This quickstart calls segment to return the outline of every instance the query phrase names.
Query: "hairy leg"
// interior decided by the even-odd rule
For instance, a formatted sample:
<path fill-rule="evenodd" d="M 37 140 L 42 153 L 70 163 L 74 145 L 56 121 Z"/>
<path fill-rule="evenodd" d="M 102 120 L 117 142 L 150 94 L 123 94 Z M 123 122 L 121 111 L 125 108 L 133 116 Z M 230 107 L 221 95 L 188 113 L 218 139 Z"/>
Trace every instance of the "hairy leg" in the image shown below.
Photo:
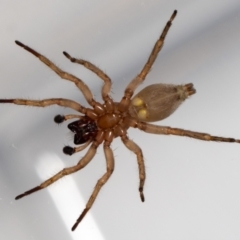
<path fill-rule="evenodd" d="M 48 179 L 42 183 L 38 186 L 27 191 L 22 194 L 18 195 L 15 199 L 17 200 L 21 198 L 31 194 L 42 189 L 47 187 L 61 178 L 65 176 L 73 173 L 78 171 L 86 166 L 92 159 L 95 156 L 97 148 L 99 144 L 97 142 L 93 142 L 91 146 L 88 150 L 84 157 L 79 161 L 77 165 L 63 169 L 52 177 Z"/>
<path fill-rule="evenodd" d="M 157 56 L 161 49 L 164 43 L 165 38 L 172 24 L 172 22 L 175 17 L 177 13 L 177 11 L 175 10 L 172 15 L 170 19 L 167 23 L 161 34 L 159 38 L 155 44 L 151 53 L 146 63 L 140 73 L 130 82 L 125 90 L 124 96 L 120 104 L 126 104 L 126 102 L 129 102 L 131 98 L 134 93 L 135 89 L 143 82 L 149 72 L 157 57 Z"/>
<path fill-rule="evenodd" d="M 142 151 L 140 147 L 138 145 L 128 138 L 126 134 L 125 134 L 121 136 L 122 141 L 124 144 L 128 149 L 136 154 L 138 163 L 139 171 L 139 176 L 140 180 L 139 189 L 141 201 L 144 202 L 145 200 L 143 192 L 143 189 L 146 176 L 145 172 L 145 168 Z"/>
<path fill-rule="evenodd" d="M 111 89 L 112 83 L 110 77 L 100 69 L 96 66 L 90 62 L 82 59 L 77 59 L 70 56 L 67 52 L 63 52 L 64 55 L 72 62 L 77 63 L 82 65 L 88 69 L 93 72 L 104 81 L 104 84 L 102 88 L 102 96 L 103 100 L 108 101 L 109 101 L 109 93 Z"/>
<path fill-rule="evenodd" d="M 172 135 L 183 136 L 197 139 L 205 141 L 227 142 L 233 143 L 232 142 L 240 143 L 240 139 L 237 139 L 225 137 L 213 136 L 207 133 L 198 132 L 186 130 L 185 129 L 173 128 L 166 126 L 160 126 L 143 122 L 139 122 L 135 120 L 133 122 L 132 120 L 131 126 L 135 128 L 138 128 L 143 131 L 148 133 L 157 134 Z"/>
<path fill-rule="evenodd" d="M 78 103 L 74 101 L 68 99 L 58 98 L 50 98 L 52 99 L 37 100 L 19 99 L 0 99 L 0 103 L 12 103 L 18 105 L 25 105 L 37 107 L 45 107 L 53 105 L 58 105 L 63 107 L 67 107 L 75 110 L 84 114 L 86 114 L 88 110 L 88 109 L 82 106 Z"/>
<path fill-rule="evenodd" d="M 104 150 L 107 166 L 107 170 L 105 174 L 99 179 L 93 191 L 93 192 L 88 201 L 85 208 L 78 219 L 76 221 L 72 228 L 72 231 L 74 231 L 78 225 L 82 220 L 92 206 L 95 200 L 103 185 L 107 182 L 111 175 L 114 169 L 114 158 L 113 153 L 109 145 L 109 143 L 105 142 L 104 143 Z"/>
<path fill-rule="evenodd" d="M 68 72 L 63 71 L 59 68 L 52 62 L 47 58 L 31 48 L 18 41 L 15 41 L 16 44 L 23 48 L 37 57 L 41 61 L 54 71 L 57 74 L 62 78 L 70 81 L 74 83 L 80 90 L 83 94 L 89 104 L 92 106 L 95 104 L 95 99 L 94 101 L 93 96 L 90 90 L 86 84 L 83 81 L 76 77 L 71 74 L 67 73 Z"/>

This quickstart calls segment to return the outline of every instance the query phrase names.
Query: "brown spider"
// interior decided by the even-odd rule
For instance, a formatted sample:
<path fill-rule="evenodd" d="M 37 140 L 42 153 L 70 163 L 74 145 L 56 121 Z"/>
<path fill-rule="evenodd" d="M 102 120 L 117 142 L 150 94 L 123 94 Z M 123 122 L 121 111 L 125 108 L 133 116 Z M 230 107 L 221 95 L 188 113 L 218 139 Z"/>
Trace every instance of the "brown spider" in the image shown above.
<path fill-rule="evenodd" d="M 110 78 L 101 70 L 96 66 L 85 60 L 72 58 L 68 53 L 62 52 L 70 61 L 81 64 L 99 76 L 104 82 L 102 89 L 102 96 L 104 103 L 100 103 L 95 101 L 91 92 L 87 85 L 80 79 L 60 69 L 48 59 L 31 48 L 16 40 L 16 44 L 22 47 L 37 57 L 57 74 L 62 78 L 73 82 L 81 91 L 89 104 L 93 108 L 86 108 L 74 101 L 68 99 L 56 98 L 41 100 L 13 99 L 0 99 L 0 103 L 11 103 L 19 105 L 27 105 L 39 107 L 44 107 L 56 104 L 57 105 L 70 108 L 82 114 L 83 115 L 57 115 L 54 119 L 57 124 L 70 119 L 79 118 L 67 126 L 74 134 L 74 144 L 84 144 L 73 148 L 69 146 L 64 147 L 63 152 L 69 155 L 83 150 L 91 144 L 85 156 L 74 166 L 65 168 L 36 187 L 29 190 L 17 196 L 17 200 L 44 188 L 66 175 L 74 173 L 83 168 L 92 160 L 95 155 L 99 145 L 103 143 L 104 152 L 106 160 L 107 170 L 105 174 L 99 179 L 87 203 L 85 208 L 71 229 L 75 230 L 78 225 L 92 206 L 99 192 L 111 175 L 114 169 L 114 161 L 113 152 L 110 145 L 114 138 L 120 137 L 123 143 L 128 149 L 136 154 L 139 170 L 139 176 L 140 180 L 139 189 L 141 201 L 144 202 L 144 197 L 143 190 L 145 178 L 145 169 L 142 151 L 138 145 L 128 138 L 127 131 L 129 127 L 137 128 L 145 132 L 155 134 L 169 134 L 189 137 L 206 141 L 235 142 L 240 143 L 240 141 L 232 138 L 228 138 L 213 136 L 206 133 L 202 133 L 181 129 L 155 125 L 145 122 L 150 122 L 162 120 L 172 114 L 185 99 L 196 92 L 191 83 L 183 85 L 154 84 L 145 88 L 133 97 L 135 89 L 144 81 L 164 43 L 165 38 L 174 18 L 178 12 L 175 10 L 166 25 L 162 33 L 156 43 L 146 63 L 141 71 L 128 85 L 120 102 L 114 102 L 109 95 L 112 83 Z"/>

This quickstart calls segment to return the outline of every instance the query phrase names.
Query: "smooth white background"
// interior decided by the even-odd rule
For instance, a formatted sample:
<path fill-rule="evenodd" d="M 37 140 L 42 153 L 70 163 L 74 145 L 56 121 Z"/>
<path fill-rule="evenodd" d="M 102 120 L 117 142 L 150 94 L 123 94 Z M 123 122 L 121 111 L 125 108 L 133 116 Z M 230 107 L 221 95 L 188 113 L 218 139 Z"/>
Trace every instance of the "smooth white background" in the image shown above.
<path fill-rule="evenodd" d="M 53 117 L 58 114 L 72 113 L 75 111 L 58 107 L 51 107 L 44 109 L 3 104 L 0 107 L 1 116 L 0 128 L 0 238 L 5 240 L 72 239 L 112 239 L 116 240 L 145 239 L 240 239 L 240 148 L 239 144 L 204 142 L 181 137 L 149 135 L 136 130 L 129 130 L 129 136 L 143 149 L 147 177 L 144 191 L 146 199 L 145 204 L 140 201 L 138 190 L 138 169 L 135 155 L 124 148 L 120 140 L 116 139 L 112 145 L 115 157 L 115 170 L 109 181 L 103 188 L 90 212 L 73 234 L 70 229 L 83 209 L 97 180 L 105 171 L 105 161 L 101 146 L 92 162 L 84 169 L 70 177 L 66 177 L 49 188 L 17 201 L 14 200 L 15 196 L 37 185 L 61 169 L 63 164 L 70 167 L 79 160 L 83 152 L 70 157 L 61 153 L 64 145 L 73 145 L 66 123 L 57 126 L 53 121 Z M 240 138 L 240 79 L 240 46 L 240 4 L 239 0 L 205 1 L 176 0 L 160 1 L 155 0 L 141 1 L 132 0 L 118 1 L 105 0 L 75 1 L 28 1 L 1 0 L 0 5 L 0 27 L 1 31 L 0 50 L 0 98 L 15 98 L 41 99 L 53 97 L 63 97 L 72 99 L 86 105 L 82 95 L 72 83 L 61 79 L 33 56 L 15 44 L 14 40 L 20 40 L 48 57 L 61 68 L 76 75 L 85 81 L 93 91 L 96 99 L 100 100 L 101 80 L 81 66 L 70 63 L 61 53 L 65 50 L 74 56 L 91 61 L 105 71 L 113 80 L 112 97 L 118 101 L 121 97 L 127 83 L 141 70 L 155 42 L 174 9 L 179 11 L 167 37 L 164 47 L 146 81 L 139 89 L 150 84 L 159 82 L 179 84 L 192 82 L 198 92 L 188 100 L 170 117 L 159 124 L 205 132 L 220 136 Z"/>

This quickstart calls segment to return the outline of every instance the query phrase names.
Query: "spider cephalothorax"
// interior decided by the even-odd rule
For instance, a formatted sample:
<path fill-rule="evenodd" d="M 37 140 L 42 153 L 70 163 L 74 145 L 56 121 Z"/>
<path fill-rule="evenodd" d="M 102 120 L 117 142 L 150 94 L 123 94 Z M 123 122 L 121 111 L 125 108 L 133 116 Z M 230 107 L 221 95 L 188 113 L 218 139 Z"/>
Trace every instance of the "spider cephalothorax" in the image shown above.
<path fill-rule="evenodd" d="M 102 93 L 103 103 L 96 102 L 88 86 L 80 79 L 60 69 L 48 59 L 31 48 L 16 40 L 16 44 L 22 47 L 37 57 L 57 74 L 62 78 L 73 82 L 81 91 L 89 104 L 92 108 L 86 108 L 74 101 L 68 99 L 58 98 L 54 98 L 41 100 L 15 99 L 0 99 L 0 103 L 11 103 L 19 105 L 29 105 L 39 107 L 44 107 L 52 105 L 57 105 L 70 108 L 82 114 L 80 115 L 72 114 L 63 116 L 58 114 L 54 119 L 57 124 L 74 118 L 79 118 L 67 126 L 74 134 L 74 143 L 82 145 L 78 147 L 65 146 L 63 150 L 68 155 L 81 151 L 90 145 L 84 157 L 74 166 L 65 168 L 36 187 L 29 190 L 17 196 L 16 200 L 44 188 L 66 175 L 76 172 L 86 166 L 92 159 L 95 156 L 98 146 L 103 143 L 104 152 L 106 160 L 106 172 L 98 181 L 87 203 L 85 208 L 71 229 L 74 230 L 92 206 L 101 188 L 107 181 L 113 172 L 114 166 L 114 161 L 113 152 L 110 146 L 114 138 L 120 137 L 123 143 L 128 149 L 136 154 L 139 171 L 139 177 L 140 181 L 139 186 L 140 197 L 143 202 L 144 200 L 143 190 L 145 178 L 145 169 L 142 151 L 138 145 L 128 138 L 127 131 L 130 127 L 137 128 L 145 132 L 155 134 L 169 134 L 188 137 L 208 141 L 236 142 L 240 143 L 237 139 L 212 136 L 208 134 L 164 126 L 154 125 L 147 122 L 162 120 L 172 114 L 185 99 L 196 92 L 191 83 L 184 85 L 157 84 L 148 86 L 133 97 L 136 88 L 143 82 L 150 70 L 157 56 L 163 45 L 167 33 L 177 13 L 175 10 L 156 43 L 146 63 L 141 71 L 128 85 L 120 102 L 115 103 L 109 95 L 112 83 L 110 78 L 101 70 L 96 66 L 85 60 L 72 58 L 68 53 L 62 52 L 66 57 L 73 62 L 81 64 L 99 76 L 104 82 L 102 89 Z"/>

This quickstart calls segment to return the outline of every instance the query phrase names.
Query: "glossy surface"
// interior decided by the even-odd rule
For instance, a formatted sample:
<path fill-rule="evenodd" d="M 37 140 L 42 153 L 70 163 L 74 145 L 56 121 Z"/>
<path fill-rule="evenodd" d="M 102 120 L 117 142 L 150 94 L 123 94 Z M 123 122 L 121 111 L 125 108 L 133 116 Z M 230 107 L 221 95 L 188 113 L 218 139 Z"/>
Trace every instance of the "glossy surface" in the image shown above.
<path fill-rule="evenodd" d="M 68 123 L 68 127 L 74 134 L 74 144 L 81 144 L 85 143 L 89 140 L 94 138 L 96 136 L 97 132 L 97 127 L 95 121 L 94 121 L 87 117 L 84 117 L 79 120 L 73 122 L 69 124 Z"/>

